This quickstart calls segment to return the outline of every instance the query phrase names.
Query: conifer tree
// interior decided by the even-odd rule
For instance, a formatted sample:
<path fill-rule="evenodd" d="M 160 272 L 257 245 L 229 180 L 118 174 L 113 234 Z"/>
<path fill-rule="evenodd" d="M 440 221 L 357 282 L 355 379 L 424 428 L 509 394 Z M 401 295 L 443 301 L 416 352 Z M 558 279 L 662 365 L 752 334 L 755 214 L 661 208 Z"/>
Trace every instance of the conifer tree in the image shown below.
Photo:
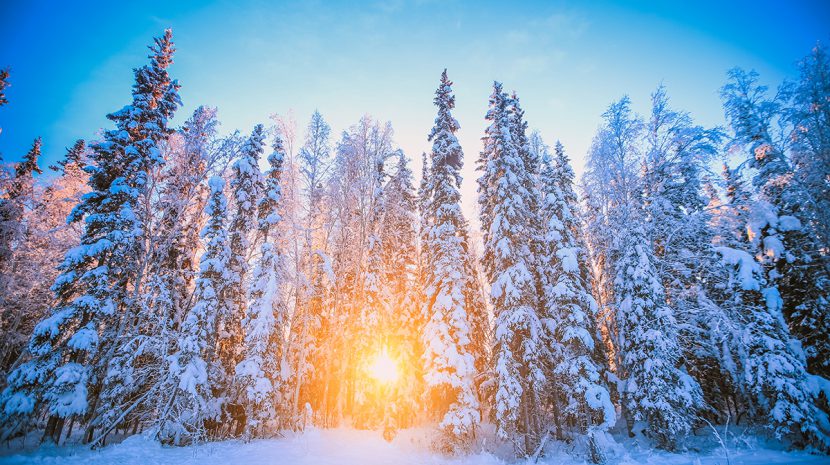
<path fill-rule="evenodd" d="M 804 343 L 809 371 L 830 379 L 830 316 L 826 309 L 830 307 L 830 253 L 825 245 L 830 243 L 830 148 L 830 61 L 825 44 L 817 44 L 808 56 L 799 63 L 799 79 L 791 90 L 790 106 L 783 111 L 785 119 L 793 129 L 791 154 L 793 174 L 792 184 L 803 187 L 798 196 L 785 196 L 784 200 L 802 224 L 803 231 L 794 231 L 787 235 L 795 245 L 793 269 L 782 280 L 785 298 L 785 314 L 792 312 L 790 317 L 793 333 Z M 803 290 L 803 279 L 808 276 L 813 286 Z M 788 299 L 785 291 L 791 288 L 794 295 Z"/>
<path fill-rule="evenodd" d="M 180 103 L 177 82 L 170 79 L 167 72 L 174 51 L 171 31 L 167 30 L 151 47 L 150 64 L 136 69 L 132 104 L 108 116 L 116 125 L 116 129 L 105 132 L 103 142 L 91 146 L 90 191 L 72 213 L 70 221 L 85 220 L 86 226 L 80 245 L 68 252 L 60 267 L 61 273 L 53 286 L 58 302 L 49 316 L 36 326 L 29 348 L 30 357 L 11 373 L 2 400 L 6 434 L 19 430 L 25 423 L 20 421 L 43 408 L 50 417 L 48 431 L 59 435 L 66 418 L 83 416 L 95 411 L 103 376 L 114 374 L 109 351 L 129 324 L 134 311 L 135 296 L 131 290 L 140 289 L 141 264 L 145 219 L 139 213 L 139 200 L 146 190 L 150 170 L 162 162 L 157 143 L 167 136 L 167 122 Z M 85 439 L 91 439 L 91 428 Z"/>
<path fill-rule="evenodd" d="M 28 275 L 40 255 L 37 250 L 32 249 L 35 230 L 43 225 L 30 223 L 35 210 L 39 208 L 39 200 L 36 194 L 34 174 L 41 173 L 38 163 L 41 153 L 41 139 L 37 138 L 22 160 L 15 165 L 13 174 L 0 193 L 0 313 L 0 341 L 0 373 L 6 375 L 8 369 L 23 349 L 30 333 L 21 334 L 21 330 L 27 327 L 26 322 L 43 315 L 32 307 L 31 297 L 27 296 L 29 290 L 36 286 L 31 280 L 37 276 Z"/>
<path fill-rule="evenodd" d="M 692 423 L 702 403 L 700 387 L 681 367 L 681 355 L 674 312 L 666 303 L 664 289 L 657 274 L 654 252 L 646 234 L 643 208 L 639 201 L 640 181 L 635 171 L 640 159 L 641 120 L 631 112 L 629 99 L 625 97 L 611 105 L 603 115 L 605 121 L 594 141 L 589 156 L 586 183 L 594 199 L 589 207 L 599 208 L 591 230 L 593 251 L 604 256 L 602 263 L 607 289 L 601 294 L 615 314 L 614 349 L 617 355 L 617 376 L 623 381 L 619 387 L 622 409 L 630 431 L 636 421 L 645 422 L 647 435 L 655 439 L 660 447 L 671 449 L 676 446 L 676 440 L 691 431 Z M 610 237 L 605 228 L 610 228 L 614 233 Z"/>
<path fill-rule="evenodd" d="M 622 401 L 630 426 L 632 421 L 643 421 L 648 424 L 646 434 L 655 439 L 660 446 L 672 450 L 676 445 L 676 440 L 690 432 L 698 409 L 703 405 L 699 384 L 679 368 L 681 352 L 677 339 L 677 324 L 671 309 L 666 304 L 662 285 L 657 277 L 654 265 L 654 257 L 642 228 L 636 224 L 637 219 L 628 217 L 633 225 L 619 235 L 614 244 L 616 273 L 615 284 L 616 304 L 618 312 L 617 320 L 622 358 L 621 371 L 626 380 Z"/>
<path fill-rule="evenodd" d="M 245 389 L 246 435 L 260 436 L 274 432 L 278 424 L 278 410 L 277 395 L 281 369 L 280 364 L 283 348 L 282 333 L 285 322 L 285 306 L 280 292 L 283 275 L 283 259 L 279 249 L 281 243 L 279 239 L 278 224 L 281 218 L 278 212 L 281 199 L 281 178 L 285 153 L 281 138 L 277 136 L 271 153 L 268 157 L 269 169 L 265 176 L 264 192 L 258 203 L 258 233 L 261 241 L 260 254 L 252 276 L 249 306 L 245 321 L 245 341 L 244 360 L 237 365 L 236 374 L 241 387 Z"/>
<path fill-rule="evenodd" d="M 667 301 L 672 308 L 679 327 L 678 338 L 687 370 L 700 382 L 710 407 L 726 407 L 727 392 L 723 392 L 723 379 L 729 377 L 725 366 L 729 355 L 723 352 L 724 344 L 730 337 L 734 324 L 727 310 L 718 302 L 724 270 L 712 245 L 714 234 L 710 226 L 711 216 L 701 192 L 702 176 L 708 161 L 715 155 L 721 136 L 719 130 L 707 130 L 694 124 L 690 114 L 670 108 L 665 88 L 661 85 L 652 95 L 652 111 L 646 126 L 645 143 L 646 151 L 643 161 L 643 201 L 646 214 L 646 231 L 655 253 L 655 268 L 664 287 Z"/>
<path fill-rule="evenodd" d="M 156 180 L 159 187 L 158 201 L 153 207 L 159 217 L 153 230 L 154 236 L 150 260 L 151 274 L 145 294 L 149 312 L 156 316 L 162 327 L 151 329 L 156 333 L 167 331 L 183 320 L 196 272 L 196 244 L 200 230 L 199 213 L 204 207 L 205 181 L 213 160 L 209 145 L 216 135 L 218 123 L 215 110 L 200 105 L 186 122 L 183 127 L 168 144 L 166 164 Z"/>
<path fill-rule="evenodd" d="M 220 315 L 228 313 L 227 305 L 232 303 L 227 299 L 230 251 L 225 222 L 227 207 L 224 192 L 225 181 L 216 175 L 207 182 L 210 190 L 205 211 L 208 218 L 201 235 L 206 249 L 201 258 L 193 298 L 194 304 L 184 318 L 174 354 L 170 359 L 168 384 L 164 386 L 163 402 L 159 408 L 158 437 L 163 443 L 184 444 L 200 438 L 206 434 L 205 425 L 207 421 L 220 419 L 220 404 L 215 396 L 220 386 L 215 376 L 220 370 L 210 368 L 218 363 L 216 352 L 218 338 L 216 323 Z"/>
<path fill-rule="evenodd" d="M 591 294 L 591 283 L 587 258 L 587 250 L 583 240 L 579 222 L 577 197 L 573 187 L 574 174 L 561 143 L 557 142 L 553 156 L 545 149 L 543 155 L 540 182 L 542 189 L 541 216 L 545 224 L 544 248 L 540 257 L 544 279 L 545 303 L 548 307 L 545 330 L 549 335 L 551 360 L 555 365 L 550 391 L 561 391 L 564 396 L 562 414 L 583 431 L 592 434 L 596 430 L 604 430 L 614 423 L 616 415 L 606 383 L 607 362 L 596 322 L 597 305 Z"/>
<path fill-rule="evenodd" d="M 521 139 L 524 127 L 513 127 L 523 123 L 510 113 L 516 111 L 512 100 L 502 90 L 501 84 L 495 82 L 486 119 L 491 123 L 486 130 L 480 164 L 484 169 L 479 185 L 482 216 L 481 221 L 484 234 L 484 270 L 490 284 L 494 314 L 495 336 L 493 352 L 494 377 L 496 385 L 495 416 L 500 435 L 513 441 L 518 453 L 528 455 L 533 453 L 541 440 L 541 425 L 535 414 L 539 411 L 541 390 L 545 382 L 544 363 L 546 355 L 542 337 L 543 330 L 536 306 L 536 279 L 531 258 L 531 247 L 537 238 L 530 212 L 533 181 L 527 166 L 526 145 Z"/>
<path fill-rule="evenodd" d="M 38 160 L 41 154 L 42 138 L 36 138 L 33 143 L 31 149 L 26 153 L 21 161 L 15 165 L 14 171 L 0 200 L 0 275 L 4 276 L 9 272 L 8 266 L 13 254 L 14 244 L 19 241 L 23 232 L 23 219 L 24 213 L 27 208 L 31 209 L 34 201 L 34 173 L 43 173 L 38 165 Z M 0 278 L 0 285 L 6 279 Z"/>
<path fill-rule="evenodd" d="M 430 224 L 425 247 L 429 250 L 430 266 L 426 289 L 424 343 L 425 379 L 432 405 L 443 417 L 439 423 L 448 449 L 465 447 L 473 437 L 480 421 L 479 406 L 474 384 L 475 361 L 470 349 L 471 340 L 468 307 L 464 294 L 464 266 L 462 229 L 465 225 L 460 206 L 460 171 L 463 161 L 463 153 L 455 135 L 459 125 L 451 113 L 456 102 L 445 69 L 433 100 L 439 111 L 429 137 L 433 144 L 430 156 L 430 181 L 426 191 L 430 192 L 429 213 Z"/>
<path fill-rule="evenodd" d="M 259 166 L 259 159 L 262 153 L 265 134 L 263 125 L 257 123 L 241 148 L 239 156 L 233 164 L 230 185 L 233 212 L 228 228 L 230 253 L 229 266 L 229 285 L 227 296 L 231 303 L 225 314 L 220 315 L 218 324 L 219 332 L 218 355 L 223 371 L 221 384 L 223 384 L 226 420 L 236 424 L 235 434 L 241 434 L 244 430 L 244 408 L 238 404 L 238 386 L 234 381 L 236 366 L 241 362 L 244 343 L 244 332 L 242 324 L 248 303 L 249 259 L 252 251 L 251 240 L 252 232 L 256 230 L 257 218 L 256 208 L 263 188 L 263 181 Z"/>
<path fill-rule="evenodd" d="M 395 404 L 400 413 L 401 427 L 412 421 L 421 407 L 419 401 L 423 392 L 423 366 L 421 337 L 424 323 L 419 305 L 417 241 L 418 237 L 416 212 L 417 202 L 412 173 L 406 157 L 402 151 L 397 151 L 395 170 L 384 187 L 382 224 L 381 228 L 384 268 L 384 282 L 390 296 L 391 330 L 393 343 L 402 373 L 399 392 Z"/>

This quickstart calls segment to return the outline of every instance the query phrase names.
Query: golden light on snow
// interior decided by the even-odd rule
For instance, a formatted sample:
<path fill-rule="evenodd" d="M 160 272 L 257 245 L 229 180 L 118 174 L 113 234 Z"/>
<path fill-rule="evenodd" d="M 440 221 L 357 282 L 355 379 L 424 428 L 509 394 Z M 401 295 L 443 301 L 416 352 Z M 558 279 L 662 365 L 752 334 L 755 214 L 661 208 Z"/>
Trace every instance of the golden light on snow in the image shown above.
<path fill-rule="evenodd" d="M 368 366 L 368 371 L 370 376 L 379 382 L 385 384 L 391 384 L 397 381 L 399 374 L 397 364 L 389 355 L 385 346 L 380 352 L 375 355 Z"/>

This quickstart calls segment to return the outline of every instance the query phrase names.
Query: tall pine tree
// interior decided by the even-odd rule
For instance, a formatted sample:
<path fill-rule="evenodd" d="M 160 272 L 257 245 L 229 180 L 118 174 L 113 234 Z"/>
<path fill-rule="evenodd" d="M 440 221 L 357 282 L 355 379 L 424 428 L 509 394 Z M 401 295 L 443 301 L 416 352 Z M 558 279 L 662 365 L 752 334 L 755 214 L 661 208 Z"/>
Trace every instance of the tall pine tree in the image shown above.
<path fill-rule="evenodd" d="M 425 246 L 430 257 L 426 291 L 424 341 L 425 380 L 433 409 L 443 416 L 439 425 L 445 435 L 447 449 L 462 448 L 469 444 L 480 422 L 479 403 L 474 384 L 475 360 L 471 352 L 471 333 L 467 303 L 464 293 L 465 274 L 462 231 L 466 223 L 461 213 L 459 188 L 461 181 L 460 171 L 463 161 L 463 153 L 455 135 L 460 126 L 451 113 L 455 105 L 451 82 L 444 70 L 433 100 L 438 109 L 435 125 L 428 136 L 432 143 L 430 181 L 425 191 L 430 193 L 429 208 L 429 227 Z"/>
<path fill-rule="evenodd" d="M 61 273 L 53 287 L 58 301 L 50 315 L 36 326 L 28 351 L 30 356 L 10 374 L 2 399 L 5 435 L 21 430 L 33 413 L 44 411 L 50 417 L 46 432 L 58 438 L 66 419 L 72 417 L 89 420 L 89 414 L 98 410 L 97 402 L 104 376 L 110 376 L 117 367 L 110 367 L 114 346 L 134 317 L 136 298 L 134 291 L 141 288 L 146 219 L 140 212 L 141 197 L 146 193 L 150 171 L 163 162 L 157 145 L 168 135 L 167 122 L 180 104 L 177 82 L 170 79 L 167 69 L 171 63 L 174 50 L 171 31 L 167 30 L 151 47 L 150 64 L 136 69 L 132 103 L 107 117 L 116 124 L 116 129 L 105 132 L 103 141 L 91 146 L 90 191 L 73 211 L 69 221 L 85 221 L 86 226 L 80 245 L 69 251 L 60 267 Z M 93 432 L 90 428 L 85 438 L 90 441 Z"/>
<path fill-rule="evenodd" d="M 541 391 L 545 382 L 544 367 L 546 352 L 543 342 L 543 326 L 537 310 L 536 280 L 531 248 L 536 239 L 531 210 L 534 203 L 532 187 L 536 184 L 521 153 L 527 149 L 520 139 L 525 130 L 517 116 L 511 114 L 513 102 L 502 90 L 501 84 L 495 82 L 486 119 L 491 123 L 486 130 L 480 164 L 484 172 L 479 181 L 482 229 L 484 233 L 483 269 L 491 286 L 491 295 L 495 320 L 495 336 L 492 360 L 496 386 L 495 415 L 500 435 L 513 441 L 518 453 L 528 455 L 533 453 L 541 440 L 542 425 L 537 416 L 540 406 Z"/>
<path fill-rule="evenodd" d="M 281 246 L 278 231 L 278 224 L 281 218 L 278 212 L 281 199 L 281 178 L 285 153 L 281 138 L 277 136 L 272 152 L 268 157 L 269 169 L 265 176 L 264 192 L 258 203 L 258 232 L 261 242 L 260 252 L 251 282 L 250 301 L 245 321 L 245 341 L 244 360 L 236 366 L 236 375 L 245 391 L 246 419 L 247 435 L 260 436 L 274 432 L 278 425 L 278 400 L 277 395 L 281 369 L 280 364 L 283 348 L 282 334 L 286 319 L 285 306 L 281 293 L 281 282 L 283 278 L 283 257 L 279 250 Z"/>

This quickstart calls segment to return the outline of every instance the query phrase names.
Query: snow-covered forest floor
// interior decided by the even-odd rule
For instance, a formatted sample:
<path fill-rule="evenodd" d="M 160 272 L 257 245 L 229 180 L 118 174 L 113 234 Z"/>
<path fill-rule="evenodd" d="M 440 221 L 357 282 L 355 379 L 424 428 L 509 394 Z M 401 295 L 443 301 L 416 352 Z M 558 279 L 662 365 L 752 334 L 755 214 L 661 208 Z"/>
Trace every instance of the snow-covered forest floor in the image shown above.
<path fill-rule="evenodd" d="M 166 447 L 151 439 L 139 435 L 95 451 L 82 447 L 64 447 L 46 446 L 20 453 L 3 450 L 0 464 L 15 464 L 96 465 L 101 464 L 140 465 L 163 464 L 234 465 L 277 464 L 305 465 L 435 464 L 480 465 L 511 463 L 534 463 L 530 461 L 510 459 L 509 447 L 496 444 L 491 435 L 485 435 L 468 455 L 449 456 L 431 451 L 429 433 L 422 429 L 404 430 L 389 444 L 378 431 L 341 428 L 324 430 L 315 429 L 301 433 L 288 433 L 282 438 L 250 441 L 229 440 L 186 447 Z M 608 464 L 712 465 L 821 464 L 830 463 L 830 458 L 805 452 L 786 452 L 776 445 L 751 436 L 729 434 L 726 451 L 711 434 L 701 431 L 687 443 L 687 451 L 676 453 L 655 450 L 639 440 L 617 440 L 604 446 Z M 545 455 L 535 463 L 568 465 L 588 463 L 572 445 L 549 441 Z"/>

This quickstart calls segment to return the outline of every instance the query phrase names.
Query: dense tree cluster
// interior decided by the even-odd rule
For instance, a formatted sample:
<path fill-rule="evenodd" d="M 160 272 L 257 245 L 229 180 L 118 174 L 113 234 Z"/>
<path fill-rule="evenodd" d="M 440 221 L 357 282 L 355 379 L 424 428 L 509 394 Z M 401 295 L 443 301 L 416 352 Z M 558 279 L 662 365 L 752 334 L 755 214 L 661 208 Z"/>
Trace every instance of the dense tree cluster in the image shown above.
<path fill-rule="evenodd" d="M 331 128 L 318 111 L 313 114 L 301 141 L 291 118 L 274 117 L 273 125 L 256 124 L 250 135 L 219 135 L 216 109 L 200 106 L 179 129 L 169 123 L 180 104 L 177 81 L 168 74 L 175 50 L 169 29 L 150 46 L 149 64 L 136 69 L 131 103 L 107 116 L 115 126 L 94 142 L 77 141 L 47 177 L 39 177 L 40 138 L 19 163 L 5 165 L 0 175 L 0 434 L 5 440 L 38 431 L 56 444 L 72 437 L 97 446 L 118 435 L 149 431 L 162 443 L 180 445 L 206 439 L 266 437 L 311 426 L 402 427 L 434 421 L 441 450 L 467 450 L 487 422 L 522 456 L 538 455 L 549 439 L 586 440 L 588 459 L 603 461 L 600 438 L 613 428 L 650 437 L 660 448 L 675 449 L 705 421 L 764 426 L 791 445 L 829 449 L 827 381 L 830 369 L 830 61 L 820 45 L 799 65 L 800 77 L 772 96 L 753 71 L 733 70 L 721 91 L 728 127 L 708 129 L 695 124 L 690 114 L 672 108 L 662 85 L 653 94 L 649 116 L 636 115 L 627 96 L 609 105 L 590 149 L 578 196 L 574 171 L 560 142 L 551 148 L 529 127 L 518 97 L 494 82 L 477 166 L 481 244 L 477 244 L 461 208 L 461 171 L 464 161 L 451 81 L 444 70 L 433 100 L 437 111 L 417 190 L 408 157 L 395 145 L 392 127 L 365 116 L 333 142 Z M 396 361 L 398 377 L 381 381 L 371 374 L 373 360 L 380 354 Z M 4 105 L 8 72 L 0 72 L 0 105 Z"/>

